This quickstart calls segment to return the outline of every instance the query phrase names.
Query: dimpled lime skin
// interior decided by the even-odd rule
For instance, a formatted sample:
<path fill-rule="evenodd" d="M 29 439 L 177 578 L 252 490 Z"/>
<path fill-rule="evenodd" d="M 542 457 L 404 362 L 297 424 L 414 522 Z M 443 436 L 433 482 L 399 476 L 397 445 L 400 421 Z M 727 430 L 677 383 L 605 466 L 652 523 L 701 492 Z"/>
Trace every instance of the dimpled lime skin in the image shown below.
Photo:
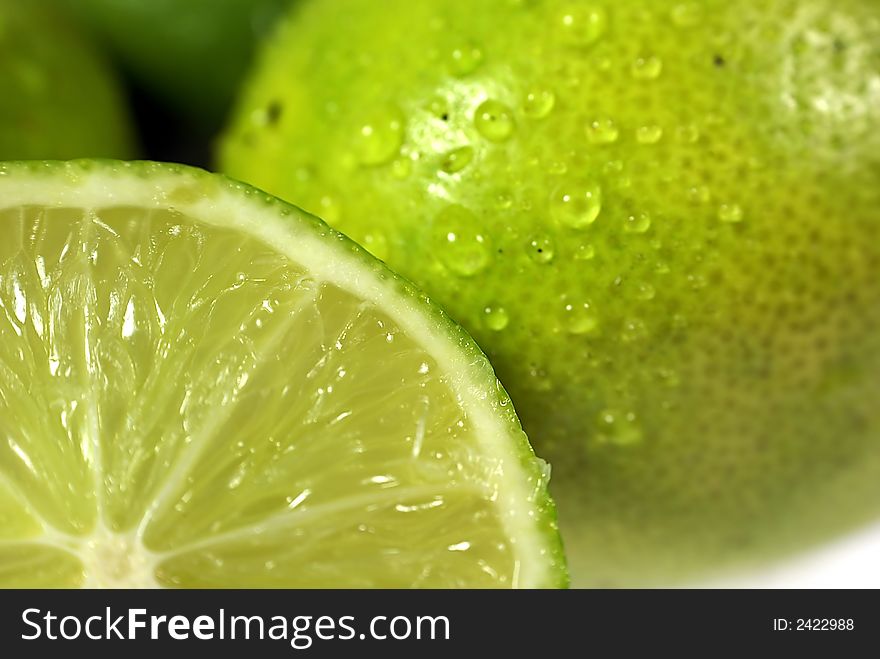
<path fill-rule="evenodd" d="M 226 171 L 294 201 L 331 222 L 424 288 L 473 334 L 492 360 L 539 454 L 551 461 L 561 525 L 575 585 L 645 585 L 671 583 L 770 559 L 856 526 L 880 514 L 880 5 L 870 0 L 746 0 L 585 2 L 486 0 L 312 2 L 299 4 L 264 52 L 222 145 L 219 156 Z"/>
<path fill-rule="evenodd" d="M 134 155 L 133 138 L 122 93 L 110 68 L 86 40 L 61 18 L 37 1 L 0 0 L 0 160 L 90 157 L 108 157 L 125 158 Z"/>

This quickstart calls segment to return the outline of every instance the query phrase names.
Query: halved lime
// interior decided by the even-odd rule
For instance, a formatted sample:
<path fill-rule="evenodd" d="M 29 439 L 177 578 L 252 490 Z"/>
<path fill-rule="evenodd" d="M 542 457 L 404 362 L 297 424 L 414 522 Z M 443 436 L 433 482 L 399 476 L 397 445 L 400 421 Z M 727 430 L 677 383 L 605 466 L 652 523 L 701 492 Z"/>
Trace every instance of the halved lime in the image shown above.
<path fill-rule="evenodd" d="M 0 368 L 0 584 L 5 586 L 328 587 L 546 587 L 564 585 L 566 578 L 544 464 L 534 456 L 507 397 L 483 354 L 464 332 L 406 282 L 322 222 L 251 187 L 191 168 L 148 163 L 80 162 L 0 164 Z"/>

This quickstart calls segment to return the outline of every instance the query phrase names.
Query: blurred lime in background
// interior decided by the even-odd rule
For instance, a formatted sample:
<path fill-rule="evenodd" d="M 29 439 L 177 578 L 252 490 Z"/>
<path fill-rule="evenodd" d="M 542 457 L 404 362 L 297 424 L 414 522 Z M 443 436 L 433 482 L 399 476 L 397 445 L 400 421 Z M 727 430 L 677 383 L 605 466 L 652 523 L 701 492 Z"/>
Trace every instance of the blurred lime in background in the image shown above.
<path fill-rule="evenodd" d="M 43 158 L 67 159 L 81 156 L 130 158 L 134 152 L 132 135 L 122 93 L 113 73 L 90 43 L 41 2 L 22 2 L 18 0 L 0 0 L 0 160 Z"/>
<path fill-rule="evenodd" d="M 251 52 L 258 37 L 270 28 L 276 16 L 290 0 L 52 0 L 62 5 L 94 32 L 110 51 L 116 54 L 126 71 L 146 89 L 188 120 L 192 126 L 206 134 L 221 121 L 250 59 Z"/>
<path fill-rule="evenodd" d="M 880 513 L 880 96 L 880 5 L 870 0 L 802 0 L 573 2 L 560 0 L 310 1 L 298 3 L 260 58 L 219 151 L 223 169 L 324 217 L 424 288 L 473 334 L 492 360 L 539 454 L 551 461 L 562 529 L 576 585 L 663 584 L 773 556 L 846 530 Z"/>

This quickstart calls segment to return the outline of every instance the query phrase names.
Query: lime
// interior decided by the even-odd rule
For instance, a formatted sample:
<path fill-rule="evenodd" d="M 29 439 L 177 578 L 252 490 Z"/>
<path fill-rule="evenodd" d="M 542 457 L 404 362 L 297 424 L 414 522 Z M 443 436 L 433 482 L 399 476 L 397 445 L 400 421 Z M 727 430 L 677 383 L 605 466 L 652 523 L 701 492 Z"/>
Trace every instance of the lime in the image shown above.
<path fill-rule="evenodd" d="M 39 2 L 22 2 L 18 0 L 0 0 L 0 159 L 68 158 L 77 157 L 129 157 L 132 153 L 132 137 L 123 99 L 117 82 L 104 61 L 80 35 Z"/>
<path fill-rule="evenodd" d="M 667 583 L 789 551 L 850 528 L 880 513 L 880 113 L 880 4 L 872 0 L 628 0 L 624 2 L 543 0 L 311 2 L 298 3 L 261 57 L 221 147 L 221 165 L 229 171 L 322 216 L 425 289 L 473 334 L 493 362 L 539 455 L 554 465 L 553 487 L 575 584 L 614 585 Z"/>
<path fill-rule="evenodd" d="M 328 587 L 529 587 L 565 585 L 565 574 L 544 463 L 536 458 L 489 364 L 469 337 L 414 289 L 341 235 L 309 215 L 242 184 L 189 168 L 146 163 L 77 161 L 0 165 L 0 339 L 0 586 Z"/>
<path fill-rule="evenodd" d="M 248 65 L 255 42 L 271 27 L 275 19 L 289 0 L 51 0 L 63 6 L 93 32 L 119 59 L 129 73 L 168 105 L 184 114 L 204 130 L 222 120 L 238 84 Z"/>

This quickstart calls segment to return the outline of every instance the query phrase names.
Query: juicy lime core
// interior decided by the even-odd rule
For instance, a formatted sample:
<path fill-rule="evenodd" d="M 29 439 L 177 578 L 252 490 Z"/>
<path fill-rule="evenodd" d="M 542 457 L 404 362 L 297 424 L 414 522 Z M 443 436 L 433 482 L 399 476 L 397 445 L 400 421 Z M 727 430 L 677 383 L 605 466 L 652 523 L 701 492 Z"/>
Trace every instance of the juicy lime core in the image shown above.
<path fill-rule="evenodd" d="M 473 343 L 435 308 L 357 247 L 305 213 L 240 184 L 180 166 L 73 163 L 0 166 L 0 424 L 0 586 L 451 587 L 550 586 L 564 584 L 564 570 L 542 463 L 534 457 L 490 366 Z"/>
<path fill-rule="evenodd" d="M 828 537 L 880 514 L 880 51 L 880 5 L 874 0 L 386 0 L 301 1 L 261 56 L 221 148 L 222 167 L 321 216 L 428 291 L 486 349 L 539 454 L 551 462 L 563 536 L 576 584 L 652 584 L 693 577 L 695 572 L 760 559 Z"/>

